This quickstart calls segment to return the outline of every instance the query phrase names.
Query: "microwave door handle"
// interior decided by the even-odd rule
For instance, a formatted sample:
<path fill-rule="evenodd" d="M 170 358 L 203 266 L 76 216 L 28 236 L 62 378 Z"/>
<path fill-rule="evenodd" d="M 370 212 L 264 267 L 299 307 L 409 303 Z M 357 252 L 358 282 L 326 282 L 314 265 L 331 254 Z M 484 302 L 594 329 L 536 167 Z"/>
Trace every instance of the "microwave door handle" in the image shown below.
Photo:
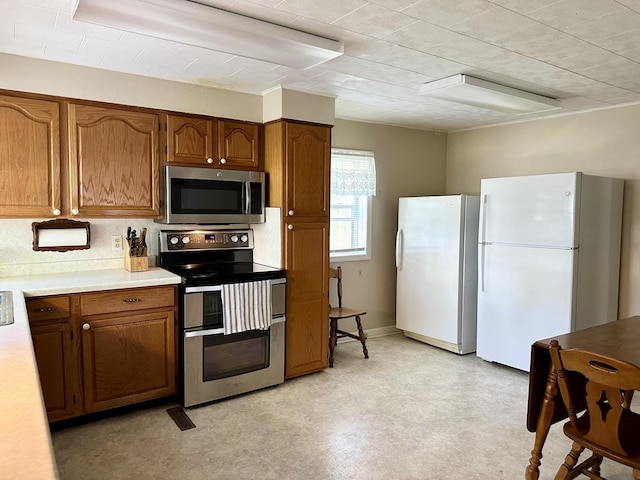
<path fill-rule="evenodd" d="M 251 183 L 249 182 L 245 182 L 245 214 L 249 214 L 250 212 L 251 200 Z"/>

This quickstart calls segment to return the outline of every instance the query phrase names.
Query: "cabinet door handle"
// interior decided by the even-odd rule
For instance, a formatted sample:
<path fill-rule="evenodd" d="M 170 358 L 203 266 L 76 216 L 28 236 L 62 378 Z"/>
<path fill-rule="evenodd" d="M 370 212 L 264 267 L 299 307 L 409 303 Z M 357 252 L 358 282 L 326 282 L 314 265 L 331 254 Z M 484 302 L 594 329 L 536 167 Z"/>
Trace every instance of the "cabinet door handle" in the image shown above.
<path fill-rule="evenodd" d="M 209 164 L 213 164 L 214 162 L 213 158 L 207 158 L 207 163 Z"/>
<path fill-rule="evenodd" d="M 85 331 L 90 329 L 91 327 L 89 323 L 85 323 L 82 325 L 82 329 L 85 330 Z"/>
<path fill-rule="evenodd" d="M 294 226 L 292 224 L 288 224 L 287 226 L 288 230 L 293 230 Z"/>
<path fill-rule="evenodd" d="M 226 164 L 227 160 L 225 158 L 221 158 L 220 161 L 221 164 Z"/>
<path fill-rule="evenodd" d="M 61 213 L 60 209 L 56 208 L 54 208 L 52 213 L 54 214 L 52 215 L 59 216 Z"/>
<path fill-rule="evenodd" d="M 290 210 L 287 212 L 288 216 L 292 216 L 294 215 L 294 211 L 292 210 Z"/>
<path fill-rule="evenodd" d="M 35 312 L 40 313 L 47 312 L 51 312 L 56 310 L 56 307 L 45 307 L 41 308 L 35 309 Z"/>
<path fill-rule="evenodd" d="M 74 207 L 71 211 L 72 214 L 74 215 L 78 215 L 79 213 L 79 209 L 75 208 Z"/>
<path fill-rule="evenodd" d="M 121 300 L 126 303 L 132 303 L 139 302 L 142 300 L 139 298 L 128 298 Z"/>

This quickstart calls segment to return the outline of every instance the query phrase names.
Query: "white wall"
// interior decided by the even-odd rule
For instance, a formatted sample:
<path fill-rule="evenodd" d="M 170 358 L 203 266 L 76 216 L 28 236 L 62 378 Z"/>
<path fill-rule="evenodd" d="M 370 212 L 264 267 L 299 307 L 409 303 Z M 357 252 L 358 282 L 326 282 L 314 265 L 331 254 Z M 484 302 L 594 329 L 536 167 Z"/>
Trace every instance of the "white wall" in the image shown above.
<path fill-rule="evenodd" d="M 443 194 L 445 185 L 445 169 L 446 135 L 425 131 L 348 121 L 337 119 L 332 132 L 332 143 L 333 147 L 367 150 L 373 151 L 375 155 L 377 175 L 377 193 L 373 200 L 372 239 L 372 259 L 354 262 L 332 262 L 332 266 L 342 266 L 343 272 L 344 304 L 365 309 L 367 314 L 363 319 L 364 330 L 383 329 L 395 326 L 395 288 L 396 276 L 394 255 L 398 197 Z M 354 331 L 353 325 L 341 325 L 342 330 Z M 331 288 L 336 289 L 332 282 Z"/>
<path fill-rule="evenodd" d="M 4 54 L 0 54 L 0 89 L 4 89 L 27 92 L 153 108 L 258 122 L 262 122 L 262 96 L 213 88 L 91 68 Z"/>
<path fill-rule="evenodd" d="M 640 313 L 640 296 L 636 294 L 640 289 L 640 185 L 640 137 L 638 127 L 640 123 L 640 106 L 631 106 L 576 115 L 448 134 L 446 178 L 446 192 L 451 193 L 462 191 L 479 194 L 481 178 L 544 173 L 579 171 L 590 174 L 625 178 L 619 312 L 620 318 Z"/>

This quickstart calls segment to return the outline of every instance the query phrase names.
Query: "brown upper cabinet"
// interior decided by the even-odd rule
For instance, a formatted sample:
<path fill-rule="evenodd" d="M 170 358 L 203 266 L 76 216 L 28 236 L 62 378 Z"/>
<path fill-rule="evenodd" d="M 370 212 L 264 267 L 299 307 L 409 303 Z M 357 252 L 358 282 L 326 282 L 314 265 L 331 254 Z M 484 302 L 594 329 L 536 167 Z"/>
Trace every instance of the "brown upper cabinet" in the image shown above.
<path fill-rule="evenodd" d="M 0 218 L 49 218 L 56 217 L 101 218 L 155 218 L 159 216 L 160 168 L 164 150 L 168 164 L 251 170 L 262 170 L 261 149 L 262 124 L 187 114 L 171 114 L 158 110 L 18 92 L 0 91 Z"/>
<path fill-rule="evenodd" d="M 217 168 L 235 168 L 253 170 L 259 169 L 259 125 L 253 123 L 196 116 L 171 115 L 167 115 L 166 126 L 166 163 L 171 164 L 177 164 L 197 166 L 209 166 Z"/>
<path fill-rule="evenodd" d="M 219 120 L 218 126 L 219 138 L 219 148 L 220 164 L 230 168 L 260 169 L 259 154 L 259 136 L 260 128 L 258 124 L 231 120 Z"/>
<path fill-rule="evenodd" d="M 60 142 L 60 110 L 59 103 L 55 101 L 0 95 L 0 217 L 10 218 L 50 217 L 62 214 L 60 170 L 61 163 Z"/>
<path fill-rule="evenodd" d="M 160 117 L 156 112 L 133 109 L 128 107 L 116 108 L 86 104 L 78 104 L 69 102 L 67 108 L 69 152 L 70 214 L 84 217 L 156 217 L 159 213 L 158 199 L 159 193 L 159 164 L 158 157 Z"/>
<path fill-rule="evenodd" d="M 217 123 L 215 119 L 193 116 L 167 115 L 166 126 L 167 164 L 183 164 L 204 166 L 216 164 L 217 150 Z"/>

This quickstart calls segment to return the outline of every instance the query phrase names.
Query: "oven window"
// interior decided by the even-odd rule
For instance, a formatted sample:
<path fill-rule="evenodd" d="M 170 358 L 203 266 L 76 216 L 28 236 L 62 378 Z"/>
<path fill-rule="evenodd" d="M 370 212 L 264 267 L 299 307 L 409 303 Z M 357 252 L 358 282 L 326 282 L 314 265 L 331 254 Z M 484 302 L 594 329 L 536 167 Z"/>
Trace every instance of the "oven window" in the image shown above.
<path fill-rule="evenodd" d="M 202 321 L 204 329 L 224 328 L 223 319 L 223 313 L 222 296 L 220 291 L 213 291 L 211 292 L 203 292 L 202 294 L 203 304 Z"/>
<path fill-rule="evenodd" d="M 243 196 L 244 182 L 237 182 L 173 178 L 171 182 L 171 210 L 173 214 L 242 214 L 244 209 Z"/>
<path fill-rule="evenodd" d="M 203 381 L 210 381 L 242 374 L 269 367 L 269 330 L 253 330 L 238 334 L 228 335 L 211 335 L 203 337 Z"/>

